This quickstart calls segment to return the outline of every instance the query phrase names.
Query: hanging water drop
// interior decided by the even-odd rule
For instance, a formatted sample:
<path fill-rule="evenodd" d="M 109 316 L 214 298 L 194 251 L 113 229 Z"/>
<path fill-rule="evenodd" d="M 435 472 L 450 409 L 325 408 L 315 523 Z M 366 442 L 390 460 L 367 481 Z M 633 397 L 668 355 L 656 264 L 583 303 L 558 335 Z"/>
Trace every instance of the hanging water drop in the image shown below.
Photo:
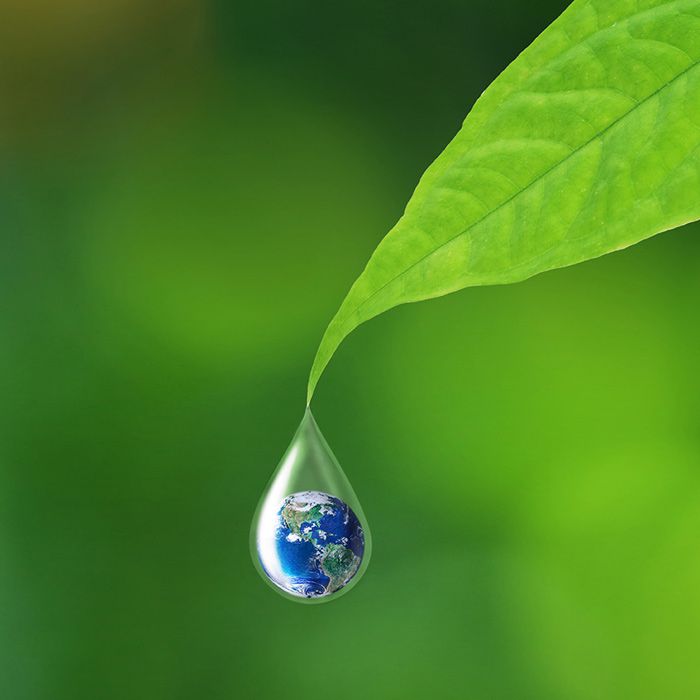
<path fill-rule="evenodd" d="M 273 475 L 259 503 L 251 526 L 250 543 L 253 562 L 264 580 L 283 596 L 299 602 L 319 603 L 337 598 L 358 582 L 368 565 L 371 551 L 371 537 L 365 516 L 353 489 L 308 409 L 290 445 Z"/>

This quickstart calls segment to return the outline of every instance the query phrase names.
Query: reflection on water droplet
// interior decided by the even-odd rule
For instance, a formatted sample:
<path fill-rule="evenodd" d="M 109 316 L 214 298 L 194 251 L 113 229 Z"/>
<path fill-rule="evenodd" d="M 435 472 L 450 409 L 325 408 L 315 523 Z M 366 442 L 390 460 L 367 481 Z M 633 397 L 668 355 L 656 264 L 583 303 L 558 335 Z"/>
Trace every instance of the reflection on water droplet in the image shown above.
<path fill-rule="evenodd" d="M 368 565 L 371 548 L 370 534 L 364 514 L 353 489 L 322 435 L 309 409 L 306 413 L 294 438 L 261 498 L 251 526 L 251 553 L 255 566 L 265 580 L 284 596 L 300 602 L 323 602 L 337 597 L 351 588 L 362 576 Z"/>

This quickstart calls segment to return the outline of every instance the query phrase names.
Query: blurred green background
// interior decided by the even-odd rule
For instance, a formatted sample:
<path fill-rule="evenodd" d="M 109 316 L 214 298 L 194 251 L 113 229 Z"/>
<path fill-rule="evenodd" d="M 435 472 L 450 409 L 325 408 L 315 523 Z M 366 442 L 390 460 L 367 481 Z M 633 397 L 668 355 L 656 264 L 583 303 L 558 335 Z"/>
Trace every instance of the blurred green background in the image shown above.
<path fill-rule="evenodd" d="M 275 0 L 3 0 L 0 27 L 0 387 L 0 697 L 9 700 L 180 700 L 295 697 L 502 700 L 683 699 L 700 696 L 700 520 L 698 330 L 700 243 L 696 226 L 660 236 L 628 251 L 509 287 L 471 289 L 434 302 L 402 307 L 360 328 L 341 348 L 318 388 L 315 415 L 357 491 L 374 531 L 374 561 L 359 587 L 335 603 L 311 607 L 292 604 L 267 589 L 248 560 L 248 526 L 258 498 L 302 416 L 307 370 L 325 325 L 381 237 L 398 218 L 421 173 L 446 144 L 481 91 L 566 5 L 552 0 L 456 0 L 331 3 Z"/>

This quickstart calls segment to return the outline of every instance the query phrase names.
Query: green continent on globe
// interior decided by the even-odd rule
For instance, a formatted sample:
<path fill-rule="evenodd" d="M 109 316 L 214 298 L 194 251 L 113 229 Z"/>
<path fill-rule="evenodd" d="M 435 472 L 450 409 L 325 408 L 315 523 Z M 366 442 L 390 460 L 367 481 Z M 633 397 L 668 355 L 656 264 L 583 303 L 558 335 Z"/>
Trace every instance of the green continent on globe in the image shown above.
<path fill-rule="evenodd" d="M 293 503 L 284 507 L 281 512 L 281 516 L 285 524 L 289 529 L 291 533 L 307 541 L 314 541 L 314 538 L 309 535 L 310 529 L 305 527 L 303 532 L 301 528 L 302 523 L 317 523 L 323 516 L 323 510 L 320 504 L 315 505 L 308 510 L 299 510 Z"/>
<path fill-rule="evenodd" d="M 323 571 L 331 580 L 329 587 L 332 591 L 340 587 L 346 582 L 353 577 L 359 567 L 361 562 L 361 558 L 354 554 L 353 551 L 340 544 L 335 544 L 331 543 L 324 546 L 321 561 L 321 567 Z"/>

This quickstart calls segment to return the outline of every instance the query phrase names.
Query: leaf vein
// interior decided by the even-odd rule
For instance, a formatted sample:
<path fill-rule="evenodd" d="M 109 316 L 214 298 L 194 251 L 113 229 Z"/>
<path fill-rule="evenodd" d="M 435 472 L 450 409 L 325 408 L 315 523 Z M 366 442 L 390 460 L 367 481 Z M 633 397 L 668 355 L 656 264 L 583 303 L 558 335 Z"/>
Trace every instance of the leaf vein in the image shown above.
<path fill-rule="evenodd" d="M 579 146 L 575 148 L 565 157 L 547 169 L 522 188 L 464 229 L 448 239 L 407 267 L 375 290 L 355 307 L 354 313 L 358 313 L 363 307 L 389 286 L 393 284 L 413 269 L 454 241 L 464 235 L 496 213 L 528 190 L 579 152 L 586 148 L 610 130 L 621 123 L 631 114 L 640 107 L 653 99 L 670 86 L 700 65 L 700 61 L 695 61 L 670 80 L 641 100 L 637 102 L 626 112 Z"/>

